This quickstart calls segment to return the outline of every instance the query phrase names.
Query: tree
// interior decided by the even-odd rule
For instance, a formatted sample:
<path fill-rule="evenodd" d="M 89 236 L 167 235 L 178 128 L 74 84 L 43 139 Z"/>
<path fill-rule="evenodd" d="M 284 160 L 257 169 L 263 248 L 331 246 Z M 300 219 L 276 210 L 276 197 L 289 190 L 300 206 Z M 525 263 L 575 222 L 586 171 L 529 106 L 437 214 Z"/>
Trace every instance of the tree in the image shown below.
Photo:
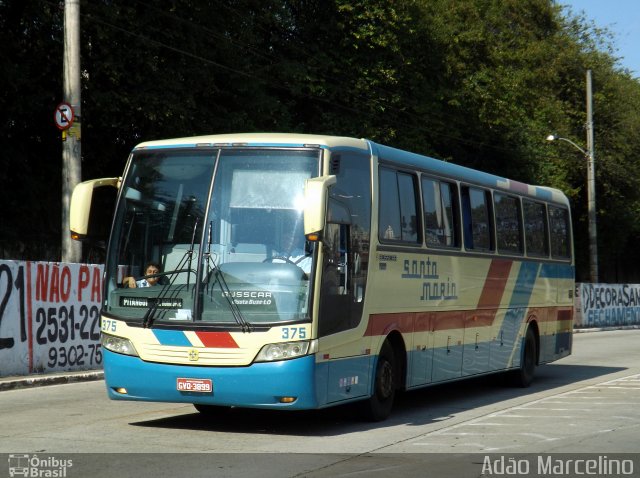
<path fill-rule="evenodd" d="M 62 59 L 58 52 L 62 51 L 62 11 L 54 4 L 13 0 L 0 2 L 0 31 L 5 40 L 0 55 L 0 103 L 4 112 L 0 131 L 0 176 L 3 186 L 0 191 L 0 199 L 3 205 L 0 239 L 0 253 L 4 258 L 19 259 L 47 258 L 59 256 L 60 206 L 60 169 L 61 161 L 60 134 L 53 122 L 53 112 L 61 97 Z"/>
<path fill-rule="evenodd" d="M 639 259 L 634 244 L 640 237 L 635 219 L 640 208 L 638 175 L 640 83 L 616 65 L 610 34 L 548 0 L 281 0 L 178 0 L 86 1 L 82 1 L 83 133 L 83 177 L 120 176 L 130 149 L 142 140 L 237 131 L 295 131 L 367 137 L 380 142 L 523 181 L 557 187 L 570 197 L 573 212 L 578 279 L 588 278 L 585 164 L 579 153 L 543 141 L 550 132 L 584 143 L 585 103 L 584 70 L 593 70 L 598 219 L 602 281 L 640 280 L 630 258 Z M 58 4 L 47 0 L 0 0 L 0 30 L 8 42 L 0 58 L 0 93 L 6 113 L 0 137 L 5 155 L 1 157 L 6 188 L 2 191 L 9 227 L 1 232 L 5 258 L 56 259 L 58 244 L 60 135 L 52 124 L 52 111 L 60 99 L 62 20 Z M 24 195 L 24 184 L 39 194 Z"/>

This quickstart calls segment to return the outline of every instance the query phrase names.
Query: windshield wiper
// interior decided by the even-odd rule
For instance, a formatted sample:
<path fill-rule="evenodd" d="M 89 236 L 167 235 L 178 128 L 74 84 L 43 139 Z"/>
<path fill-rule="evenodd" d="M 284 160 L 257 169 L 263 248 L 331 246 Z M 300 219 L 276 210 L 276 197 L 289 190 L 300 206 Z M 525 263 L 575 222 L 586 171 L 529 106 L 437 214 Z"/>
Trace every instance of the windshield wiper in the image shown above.
<path fill-rule="evenodd" d="M 155 274 L 144 276 L 143 279 L 158 277 L 169 276 L 173 277 L 169 283 L 162 286 L 162 288 L 147 310 L 143 318 L 143 328 L 147 328 L 150 327 L 155 319 L 156 312 L 163 300 L 167 298 L 167 293 L 175 282 L 178 275 L 182 273 L 192 273 L 196 272 L 187 268 L 181 268 L 170 271 L 167 271 Z M 177 290 L 173 292 L 177 297 L 178 291 Z M 184 257 L 181 262 L 186 259 Z"/>
<path fill-rule="evenodd" d="M 243 332 L 252 332 L 253 326 L 244 317 L 233 297 L 224 277 L 224 274 L 212 259 L 210 262 L 213 266 L 213 276 L 220 286 L 223 296 L 226 300 L 236 323 L 240 325 Z"/>
<path fill-rule="evenodd" d="M 211 277 L 212 272 L 214 278 L 218 283 L 227 302 L 230 310 L 237 324 L 240 325 L 243 332 L 252 332 L 253 328 L 252 324 L 246 320 L 234 299 L 232 295 L 229 287 L 225 279 L 224 274 L 216 263 L 212 256 L 211 250 L 212 236 L 212 225 L 210 222 L 208 230 L 208 251 L 204 254 L 207 258 L 207 277 Z"/>
<path fill-rule="evenodd" d="M 180 273 L 188 273 L 186 287 L 188 289 L 190 282 L 191 273 L 197 273 L 192 268 L 192 263 L 194 250 L 195 236 L 198 223 L 198 217 L 196 219 L 192 233 L 192 238 L 189 250 L 186 251 L 178 264 L 176 269 L 172 271 L 166 271 L 144 277 L 150 277 L 173 276 L 169 283 L 164 285 L 144 315 L 142 324 L 143 328 L 150 328 L 154 321 L 156 313 L 160 305 L 167 296 L 167 294 L 171 289 Z M 174 292 L 174 298 L 179 294 L 177 288 Z"/>

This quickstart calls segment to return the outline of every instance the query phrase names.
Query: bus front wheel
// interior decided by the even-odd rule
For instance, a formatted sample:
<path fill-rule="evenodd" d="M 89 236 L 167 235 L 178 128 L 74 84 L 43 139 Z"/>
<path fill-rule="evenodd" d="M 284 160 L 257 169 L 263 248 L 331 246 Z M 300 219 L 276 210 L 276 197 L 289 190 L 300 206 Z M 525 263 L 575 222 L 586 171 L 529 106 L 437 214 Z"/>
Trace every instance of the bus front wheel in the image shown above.
<path fill-rule="evenodd" d="M 389 342 L 385 342 L 379 354 L 376 369 L 373 395 L 369 398 L 365 404 L 364 411 L 365 418 L 371 421 L 381 421 L 387 418 L 390 414 L 392 409 L 395 396 L 396 384 L 397 379 L 394 352 Z"/>

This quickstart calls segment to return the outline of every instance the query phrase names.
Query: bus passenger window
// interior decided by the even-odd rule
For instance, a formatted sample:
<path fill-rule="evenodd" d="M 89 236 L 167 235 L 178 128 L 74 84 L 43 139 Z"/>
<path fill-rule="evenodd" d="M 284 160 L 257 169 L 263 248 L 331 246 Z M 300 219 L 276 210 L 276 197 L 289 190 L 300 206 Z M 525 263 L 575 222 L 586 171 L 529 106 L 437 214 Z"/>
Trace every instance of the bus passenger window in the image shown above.
<path fill-rule="evenodd" d="M 401 241 L 415 244 L 420 241 L 418 222 L 416 196 L 416 187 L 413 175 L 394 171 L 386 168 L 380 168 L 379 229 L 379 238 L 386 241 Z"/>
<path fill-rule="evenodd" d="M 493 250 L 492 241 L 492 228 L 490 218 L 490 203 L 488 199 L 489 195 L 488 191 L 471 187 L 464 187 L 462 191 L 464 235 L 465 248 L 470 250 L 489 251 Z"/>
<path fill-rule="evenodd" d="M 547 222 L 545 204 L 524 200 L 523 203 L 524 216 L 525 238 L 526 248 L 528 256 L 534 256 L 547 257 L 549 253 L 547 234 Z"/>
<path fill-rule="evenodd" d="M 419 241 L 417 218 L 417 212 L 415 188 L 415 184 L 413 175 L 398 173 L 398 182 L 400 201 L 400 208 L 402 232 L 401 237 L 402 241 L 415 243 Z"/>
<path fill-rule="evenodd" d="M 568 210 L 562 208 L 551 206 L 548 209 L 549 215 L 551 246 L 551 254 L 553 258 L 569 258 L 571 253 L 570 250 L 570 242 L 569 231 L 570 231 Z"/>
<path fill-rule="evenodd" d="M 455 200 L 456 194 L 455 185 L 450 183 L 437 181 L 429 178 L 422 178 L 422 185 L 423 204 L 424 214 L 424 233 L 427 246 L 448 247 L 459 247 L 458 228 L 458 217 Z"/>
<path fill-rule="evenodd" d="M 399 202 L 396 175 L 395 171 L 384 168 L 380 168 L 379 187 L 380 191 L 379 198 L 379 238 L 386 240 L 395 240 L 400 239 L 400 224 L 399 211 L 400 207 Z"/>
<path fill-rule="evenodd" d="M 498 252 L 503 253 L 510 253 L 521 254 L 523 251 L 522 241 L 520 205 L 518 198 L 495 193 L 494 200 L 495 215 L 497 234 L 497 244 Z"/>

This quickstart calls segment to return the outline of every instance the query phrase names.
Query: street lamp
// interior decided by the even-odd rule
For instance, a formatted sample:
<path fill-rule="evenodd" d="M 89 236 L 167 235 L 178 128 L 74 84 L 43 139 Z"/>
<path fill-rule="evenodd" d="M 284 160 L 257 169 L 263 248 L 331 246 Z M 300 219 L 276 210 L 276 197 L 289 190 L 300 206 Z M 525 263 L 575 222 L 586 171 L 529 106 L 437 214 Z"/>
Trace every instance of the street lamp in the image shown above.
<path fill-rule="evenodd" d="M 552 134 L 547 136 L 546 141 L 563 141 L 568 143 L 581 152 L 587 161 L 588 166 L 587 175 L 588 197 L 588 217 L 589 239 L 590 261 L 590 279 L 593 284 L 598 283 L 598 264 L 597 241 L 596 218 L 595 193 L 595 168 L 593 150 L 591 146 L 588 151 L 569 139 L 557 136 Z"/>
<path fill-rule="evenodd" d="M 574 142 L 566 138 L 560 137 L 552 134 L 547 136 L 546 140 L 549 141 L 556 141 L 554 140 L 564 141 L 572 145 L 577 149 L 584 155 L 586 159 L 589 159 L 589 153 L 584 149 Z"/>

